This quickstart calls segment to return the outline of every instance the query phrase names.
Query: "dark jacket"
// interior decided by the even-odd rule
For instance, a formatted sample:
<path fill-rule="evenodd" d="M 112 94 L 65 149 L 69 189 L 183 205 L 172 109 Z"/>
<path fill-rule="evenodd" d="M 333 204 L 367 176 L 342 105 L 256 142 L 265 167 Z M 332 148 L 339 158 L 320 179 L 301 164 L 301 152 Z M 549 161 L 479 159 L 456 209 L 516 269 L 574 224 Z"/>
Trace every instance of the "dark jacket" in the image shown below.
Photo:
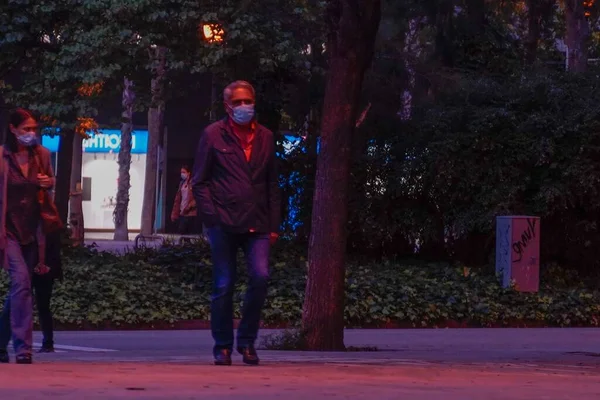
<path fill-rule="evenodd" d="M 201 221 L 208 227 L 217 225 L 230 232 L 239 233 L 254 231 L 262 233 L 279 232 L 281 213 L 279 184 L 273 133 L 257 123 L 250 160 L 246 161 L 245 153 L 226 118 L 207 127 L 201 135 L 197 150 L 193 169 L 192 182 L 193 192 Z"/>
<path fill-rule="evenodd" d="M 4 268 L 7 268 L 6 251 L 5 253 L 7 239 L 6 230 L 6 209 L 8 192 L 7 189 L 8 160 L 11 155 L 11 151 L 3 146 L 0 146 L 0 244 L 0 262 Z M 55 232 L 51 234 L 42 234 L 41 224 L 38 233 L 39 259 L 44 259 L 46 264 L 51 268 L 52 273 L 52 277 L 62 279 L 62 265 L 60 253 L 61 240 L 60 236 L 61 232 Z M 51 164 L 50 152 L 42 146 L 38 145 L 33 149 L 37 157 L 38 167 L 42 173 L 48 174 L 54 182 L 54 175 Z M 48 197 L 49 201 L 53 201 L 51 197 Z M 52 186 L 55 186 L 53 181 Z"/>
<path fill-rule="evenodd" d="M 192 197 L 187 208 L 187 209 L 182 212 L 180 208 L 181 208 L 181 204 L 183 195 L 182 194 L 182 190 L 184 190 L 184 186 L 185 182 L 181 182 L 177 191 L 171 215 L 171 219 L 174 221 L 181 217 L 185 217 L 196 216 L 197 214 L 196 202 L 192 193 Z"/>

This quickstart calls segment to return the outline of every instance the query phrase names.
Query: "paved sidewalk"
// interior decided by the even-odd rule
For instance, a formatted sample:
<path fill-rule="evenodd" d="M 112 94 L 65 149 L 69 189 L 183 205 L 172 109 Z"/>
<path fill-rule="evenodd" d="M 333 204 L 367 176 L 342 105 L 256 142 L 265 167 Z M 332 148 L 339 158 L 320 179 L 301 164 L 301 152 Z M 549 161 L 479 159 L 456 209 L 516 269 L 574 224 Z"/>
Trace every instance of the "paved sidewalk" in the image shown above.
<path fill-rule="evenodd" d="M 480 399 L 520 399 L 524 400 L 543 399 L 600 399 L 600 377 L 598 373 L 503 370 L 495 368 L 439 366 L 423 367 L 405 366 L 303 365 L 299 366 L 285 365 L 254 367 L 222 367 L 191 365 L 129 364 L 69 364 L 59 363 L 27 366 L 0 367 L 0 392 L 5 399 L 118 399 L 134 398 L 147 399 L 231 399 L 260 400 L 283 399 L 287 400 L 322 399 L 445 399 L 449 400 Z"/>
<path fill-rule="evenodd" d="M 57 353 L 35 355 L 35 365 L 0 365 L 0 399 L 128 399 L 283 399 L 287 400 L 304 399 L 503 399 L 600 399 L 600 329 L 446 329 L 442 330 L 346 330 L 346 345 L 359 346 L 377 346 L 381 351 L 332 353 L 260 351 L 262 365 L 258 367 L 243 366 L 237 353 L 232 367 L 217 367 L 212 365 L 210 331 L 57 332 Z M 40 335 L 36 332 L 35 341 L 40 343 Z"/>

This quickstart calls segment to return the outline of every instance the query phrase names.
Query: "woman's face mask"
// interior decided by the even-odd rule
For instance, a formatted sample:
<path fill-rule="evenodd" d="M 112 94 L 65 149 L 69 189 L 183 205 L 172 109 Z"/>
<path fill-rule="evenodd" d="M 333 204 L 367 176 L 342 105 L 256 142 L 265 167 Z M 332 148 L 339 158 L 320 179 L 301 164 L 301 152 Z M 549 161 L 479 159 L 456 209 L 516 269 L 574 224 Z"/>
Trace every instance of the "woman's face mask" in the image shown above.
<path fill-rule="evenodd" d="M 32 133 L 28 132 L 23 134 L 16 137 L 18 142 L 22 145 L 26 147 L 30 147 L 36 144 L 37 142 L 37 137 L 35 133 Z"/>
<path fill-rule="evenodd" d="M 15 135 L 16 139 L 21 146 L 29 147 L 33 146 L 37 144 L 37 134 L 38 126 L 36 121 L 30 118 L 25 121 L 16 128 L 11 125 L 10 128 L 11 132 Z"/>

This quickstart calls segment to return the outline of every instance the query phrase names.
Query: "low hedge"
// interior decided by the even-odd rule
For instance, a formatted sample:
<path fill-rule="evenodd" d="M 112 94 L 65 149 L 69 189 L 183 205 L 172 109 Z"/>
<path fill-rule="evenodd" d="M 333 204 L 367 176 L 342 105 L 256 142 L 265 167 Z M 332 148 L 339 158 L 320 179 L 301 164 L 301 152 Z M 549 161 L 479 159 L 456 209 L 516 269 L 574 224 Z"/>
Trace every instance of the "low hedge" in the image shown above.
<path fill-rule="evenodd" d="M 600 291 L 581 284 L 576 278 L 556 268 L 546 271 L 541 291 L 536 294 L 527 294 L 500 287 L 494 273 L 441 264 L 403 263 L 387 262 L 369 265 L 350 263 L 347 272 L 347 293 L 345 315 L 348 327 L 522 326 L 598 326 L 600 314 Z M 209 317 L 211 279 L 210 254 L 207 246 L 199 245 L 171 246 L 156 250 L 145 250 L 120 256 L 88 249 L 67 249 L 64 256 L 65 280 L 56 287 L 52 305 L 58 325 L 73 327 L 144 326 L 194 320 L 208 321 Z M 296 326 L 300 323 L 307 268 L 304 250 L 282 245 L 274 251 L 268 300 L 262 314 L 266 326 Z M 246 275 L 243 259 L 240 254 L 234 315 L 239 318 Z M 7 292 L 6 274 L 0 275 L 0 295 Z"/>

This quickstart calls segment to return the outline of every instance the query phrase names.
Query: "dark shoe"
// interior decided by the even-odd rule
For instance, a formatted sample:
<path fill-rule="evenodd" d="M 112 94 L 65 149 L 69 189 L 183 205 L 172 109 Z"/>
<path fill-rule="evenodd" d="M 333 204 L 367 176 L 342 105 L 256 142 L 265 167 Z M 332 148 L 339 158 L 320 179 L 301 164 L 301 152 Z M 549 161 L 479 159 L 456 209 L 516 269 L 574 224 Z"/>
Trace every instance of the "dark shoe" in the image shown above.
<path fill-rule="evenodd" d="M 238 347 L 237 350 L 243 357 L 243 361 L 245 364 L 252 365 L 258 365 L 260 360 L 254 347 L 255 346 L 248 346 L 246 347 Z"/>
<path fill-rule="evenodd" d="M 53 346 L 42 346 L 38 351 L 38 353 L 51 353 L 55 352 L 55 350 Z"/>
<path fill-rule="evenodd" d="M 214 364 L 217 365 L 232 365 L 231 352 L 230 350 L 226 349 L 221 349 L 219 350 L 215 350 L 214 353 Z"/>
<path fill-rule="evenodd" d="M 8 353 L 6 350 L 0 350 L 0 363 L 9 363 L 10 361 Z"/>
<path fill-rule="evenodd" d="M 31 354 L 21 354 L 23 355 L 18 355 L 16 358 L 16 363 L 19 364 L 32 364 L 32 358 Z"/>

